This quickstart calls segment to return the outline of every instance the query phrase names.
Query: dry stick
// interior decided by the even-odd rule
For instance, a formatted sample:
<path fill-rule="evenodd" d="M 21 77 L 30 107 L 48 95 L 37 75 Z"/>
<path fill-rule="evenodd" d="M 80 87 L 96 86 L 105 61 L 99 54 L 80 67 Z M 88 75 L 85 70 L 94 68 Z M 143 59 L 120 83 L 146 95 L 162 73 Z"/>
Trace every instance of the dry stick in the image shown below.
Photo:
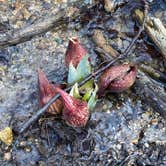
<path fill-rule="evenodd" d="M 0 41 L 0 49 L 10 46 L 18 44 L 26 41 L 31 39 L 31 38 L 35 36 L 43 33 L 48 31 L 49 30 L 54 27 L 58 27 L 63 24 L 61 23 L 67 22 L 67 18 L 62 17 L 64 16 L 59 16 L 57 19 L 57 16 L 54 16 L 49 19 L 44 20 L 40 22 L 36 23 L 24 28 L 18 30 L 13 32 L 9 32 L 9 34 L 1 40 Z"/>
<path fill-rule="evenodd" d="M 1 40 L 0 41 L 0 49 L 10 46 L 18 44 L 26 41 L 29 40 L 33 37 L 37 35 L 41 34 L 49 30 L 55 26 L 55 27 L 59 27 L 63 22 L 67 22 L 67 18 L 63 18 L 63 16 L 60 16 L 57 20 L 57 16 L 55 16 L 50 19 L 44 20 L 40 22 L 36 23 L 24 28 L 18 30 L 13 32 L 9 32 L 9 34 Z"/>
<path fill-rule="evenodd" d="M 139 36 L 144 29 L 144 26 L 146 17 L 148 10 L 148 9 L 145 5 L 144 14 L 144 20 L 142 25 L 139 30 L 137 34 L 133 39 L 131 43 L 124 52 L 125 53 L 119 54 L 119 56 L 112 60 L 105 66 L 104 66 L 88 76 L 82 81 L 79 83 L 79 87 L 81 86 L 94 77 L 99 75 L 104 71 L 107 69 L 113 64 L 119 60 L 123 58 L 127 55 L 137 39 L 138 39 Z M 58 94 L 54 96 L 45 106 L 38 110 L 36 114 L 34 115 L 17 130 L 15 131 L 19 134 L 20 134 L 27 130 L 30 126 L 30 125 L 34 124 L 34 122 L 38 120 L 46 111 L 52 103 L 53 103 L 61 96 Z M 72 87 L 71 85 L 70 87 L 66 88 L 65 91 L 70 91 Z"/>

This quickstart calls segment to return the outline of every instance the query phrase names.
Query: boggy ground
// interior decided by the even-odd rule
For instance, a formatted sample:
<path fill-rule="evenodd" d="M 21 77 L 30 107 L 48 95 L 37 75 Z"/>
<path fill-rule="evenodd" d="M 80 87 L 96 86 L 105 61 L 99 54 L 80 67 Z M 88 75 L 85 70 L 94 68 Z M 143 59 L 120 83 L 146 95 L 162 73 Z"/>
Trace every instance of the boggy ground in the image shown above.
<path fill-rule="evenodd" d="M 88 124 L 84 129 L 76 130 L 69 127 L 58 117 L 47 115 L 40 118 L 38 122 L 22 135 L 14 135 L 14 140 L 12 145 L 8 147 L 0 142 L 0 165 L 6 166 L 11 166 L 15 165 L 22 166 L 33 166 L 38 165 L 42 166 L 65 165 L 157 165 L 163 166 L 166 165 L 166 123 L 164 117 L 158 114 L 156 109 L 148 104 L 140 90 L 139 82 L 140 76 L 139 74 L 135 85 L 129 90 L 120 94 L 113 94 L 109 95 L 104 99 L 99 100 L 97 105 L 91 114 L 91 119 Z M 109 43 L 118 51 L 124 51 L 134 35 L 138 25 L 132 17 L 132 5 L 127 6 L 125 1 L 117 1 L 122 4 L 112 14 L 105 12 L 102 4 L 92 9 L 85 15 L 57 31 L 53 29 L 26 42 L 0 50 L 0 88 L 1 92 L 0 99 L 0 130 L 9 125 L 13 127 L 19 126 L 35 113 L 38 108 L 38 95 L 37 68 L 41 67 L 52 82 L 61 82 L 66 78 L 67 70 L 64 64 L 64 56 L 68 42 L 69 37 L 78 36 L 79 40 L 87 49 L 91 57 L 94 67 L 98 65 L 100 61 L 100 57 L 94 52 L 95 45 L 92 40 L 93 30 L 98 29 L 103 31 Z M 15 1 L 2 1 L 0 5 L 0 16 L 2 24 L 0 26 L 1 37 L 3 38 L 3 33 L 9 30 L 27 26 L 39 19 L 46 18 L 68 6 L 72 1 L 53 1 L 43 0 L 41 1 Z M 135 52 L 130 56 L 132 60 L 137 55 L 146 55 L 152 59 L 153 66 L 163 69 L 162 57 L 144 33 L 136 44 L 132 51 Z M 152 1 L 149 15 L 155 16 L 161 19 L 166 26 L 165 1 Z M 89 5 L 95 2 L 91 1 L 85 1 L 85 5 Z"/>

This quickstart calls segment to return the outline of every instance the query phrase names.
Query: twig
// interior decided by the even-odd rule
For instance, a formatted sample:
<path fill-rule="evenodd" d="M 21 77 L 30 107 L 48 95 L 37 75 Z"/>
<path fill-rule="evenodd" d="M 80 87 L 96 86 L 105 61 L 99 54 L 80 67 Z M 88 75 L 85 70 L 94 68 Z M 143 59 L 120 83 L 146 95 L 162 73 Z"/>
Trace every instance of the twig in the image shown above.
<path fill-rule="evenodd" d="M 109 62 L 108 63 L 106 66 L 104 66 L 88 76 L 82 81 L 79 83 L 79 87 L 81 86 L 91 79 L 96 76 L 98 76 L 104 71 L 107 69 L 113 64 L 119 60 L 123 58 L 128 55 L 128 54 L 130 50 L 133 46 L 135 42 L 138 38 L 141 33 L 144 29 L 144 26 L 146 17 L 148 10 L 147 4 L 146 6 L 145 4 L 144 13 L 144 20 L 142 25 L 139 30 L 137 34 L 134 38 L 129 46 L 128 46 L 124 52 L 125 53 L 120 54 L 114 59 Z M 36 114 L 35 114 L 17 130 L 15 131 L 19 134 L 20 134 L 27 130 L 30 126 L 31 125 L 41 117 L 52 103 L 56 101 L 60 96 L 58 93 L 57 95 L 56 95 L 43 107 L 36 112 Z M 70 87 L 66 88 L 65 91 L 70 91 L 72 87 L 71 85 Z"/>
<path fill-rule="evenodd" d="M 60 16 L 58 19 L 57 16 L 53 16 L 52 18 L 45 20 L 42 21 L 31 25 L 27 27 L 23 28 L 13 32 L 8 32 L 8 34 L 1 40 L 0 41 L 0 49 L 5 48 L 9 46 L 15 45 L 29 40 L 33 37 L 37 35 L 41 34 L 48 31 L 49 30 L 54 27 L 59 27 L 66 22 L 67 24 L 67 18 L 63 16 Z"/>

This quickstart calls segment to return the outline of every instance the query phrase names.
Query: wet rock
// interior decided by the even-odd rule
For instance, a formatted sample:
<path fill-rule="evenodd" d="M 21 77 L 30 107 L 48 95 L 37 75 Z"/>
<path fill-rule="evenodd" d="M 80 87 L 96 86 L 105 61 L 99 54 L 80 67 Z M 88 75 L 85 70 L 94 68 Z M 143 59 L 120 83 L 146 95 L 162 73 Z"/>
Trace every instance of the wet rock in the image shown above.
<path fill-rule="evenodd" d="M 29 166 L 35 166 L 39 160 L 40 157 L 38 152 L 35 146 L 31 145 L 30 147 L 26 147 L 25 150 L 17 150 L 13 152 L 13 159 L 15 160 L 15 164 L 16 164 L 20 166 L 26 165 Z M 27 150 L 28 149 L 30 150 Z"/>
<path fill-rule="evenodd" d="M 0 67 L 2 63 L 2 65 L 7 65 L 9 63 L 10 57 L 9 53 L 7 49 L 4 49 L 0 51 Z"/>

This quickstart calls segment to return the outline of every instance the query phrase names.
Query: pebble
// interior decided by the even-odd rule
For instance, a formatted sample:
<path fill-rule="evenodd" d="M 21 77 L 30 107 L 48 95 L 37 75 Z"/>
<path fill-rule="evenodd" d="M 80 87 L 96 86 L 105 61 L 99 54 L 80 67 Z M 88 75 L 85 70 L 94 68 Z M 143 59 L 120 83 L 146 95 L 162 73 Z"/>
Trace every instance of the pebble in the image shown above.
<path fill-rule="evenodd" d="M 148 145 L 150 144 L 146 143 L 143 145 L 148 148 L 150 146 Z"/>
<path fill-rule="evenodd" d="M 21 141 L 20 144 L 20 146 L 23 146 L 21 147 L 26 146 L 26 141 Z"/>
<path fill-rule="evenodd" d="M 6 152 L 8 153 L 4 153 L 4 160 L 8 160 L 7 161 L 11 159 L 11 152 Z"/>
<path fill-rule="evenodd" d="M 26 147 L 25 150 L 27 152 L 31 152 L 31 148 L 30 147 Z"/>

